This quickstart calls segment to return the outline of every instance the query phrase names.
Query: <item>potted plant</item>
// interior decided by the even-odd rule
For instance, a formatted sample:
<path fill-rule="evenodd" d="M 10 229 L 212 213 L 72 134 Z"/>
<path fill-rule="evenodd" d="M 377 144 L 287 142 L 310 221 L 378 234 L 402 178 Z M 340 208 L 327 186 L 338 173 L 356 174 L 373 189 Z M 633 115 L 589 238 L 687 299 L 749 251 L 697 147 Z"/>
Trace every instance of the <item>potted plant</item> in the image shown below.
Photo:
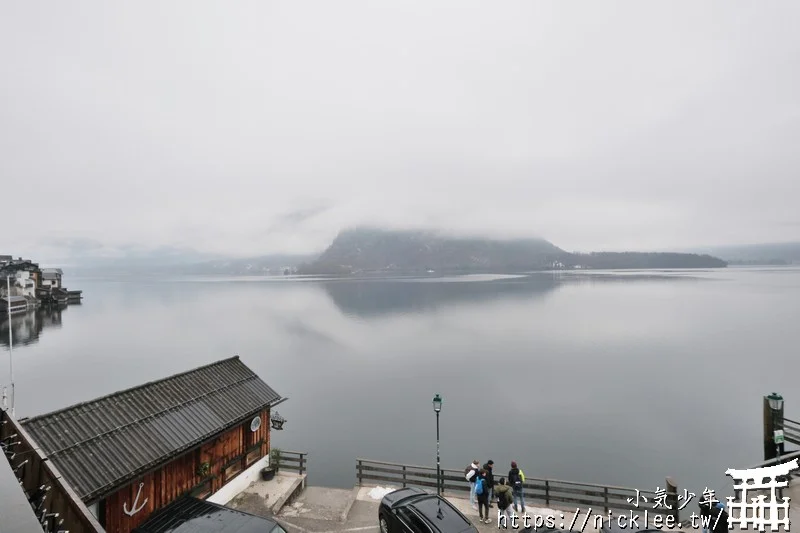
<path fill-rule="evenodd" d="M 266 481 L 273 479 L 278 470 L 279 466 L 280 458 L 280 450 L 276 448 L 272 448 L 270 452 L 269 459 L 269 465 L 261 470 L 262 479 Z"/>

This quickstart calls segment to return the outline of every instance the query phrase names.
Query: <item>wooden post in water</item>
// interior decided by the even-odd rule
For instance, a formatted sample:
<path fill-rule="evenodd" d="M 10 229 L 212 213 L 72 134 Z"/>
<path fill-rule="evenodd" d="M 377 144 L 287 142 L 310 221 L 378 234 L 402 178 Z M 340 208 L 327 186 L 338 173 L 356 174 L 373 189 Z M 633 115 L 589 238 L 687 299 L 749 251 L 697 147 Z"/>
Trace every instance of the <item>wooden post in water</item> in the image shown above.
<path fill-rule="evenodd" d="M 767 461 L 771 459 L 775 459 L 778 455 L 776 445 L 774 441 L 774 430 L 783 429 L 784 407 L 782 404 L 780 409 L 776 413 L 770 406 L 768 396 L 763 396 L 763 433 L 764 455 L 764 460 Z M 781 456 L 785 453 L 784 443 L 780 443 L 779 447 Z"/>
<path fill-rule="evenodd" d="M 762 437 L 764 449 L 764 460 L 766 461 L 775 457 L 775 448 L 773 440 L 774 430 L 774 420 L 772 410 L 766 396 L 762 397 L 763 403 L 763 435 Z"/>
<path fill-rule="evenodd" d="M 675 517 L 675 527 L 680 523 L 679 514 L 678 487 L 676 481 L 671 477 L 666 477 L 666 493 L 667 495 L 666 500 L 667 506 L 671 509 L 670 513 Z"/>
<path fill-rule="evenodd" d="M 784 408 L 785 402 L 781 402 L 781 407 L 775 414 L 775 430 L 784 430 Z M 782 456 L 786 453 L 784 448 L 785 442 L 778 444 L 780 456 Z M 776 457 L 778 457 L 777 454 L 777 449 L 776 452 Z"/>

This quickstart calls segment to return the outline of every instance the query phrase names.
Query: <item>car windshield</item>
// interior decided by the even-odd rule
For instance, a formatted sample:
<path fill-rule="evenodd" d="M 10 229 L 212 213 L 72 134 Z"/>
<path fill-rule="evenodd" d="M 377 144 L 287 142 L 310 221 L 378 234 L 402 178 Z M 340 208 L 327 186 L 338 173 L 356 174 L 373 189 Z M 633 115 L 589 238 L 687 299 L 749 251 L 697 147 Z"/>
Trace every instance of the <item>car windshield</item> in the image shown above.
<path fill-rule="evenodd" d="M 270 531 L 270 533 L 287 533 L 285 529 L 284 529 L 278 524 L 276 524 Z"/>
<path fill-rule="evenodd" d="M 467 520 L 448 502 L 435 497 L 431 497 L 414 503 L 413 506 L 440 530 L 455 531 L 460 531 L 468 527 L 472 524 Z"/>

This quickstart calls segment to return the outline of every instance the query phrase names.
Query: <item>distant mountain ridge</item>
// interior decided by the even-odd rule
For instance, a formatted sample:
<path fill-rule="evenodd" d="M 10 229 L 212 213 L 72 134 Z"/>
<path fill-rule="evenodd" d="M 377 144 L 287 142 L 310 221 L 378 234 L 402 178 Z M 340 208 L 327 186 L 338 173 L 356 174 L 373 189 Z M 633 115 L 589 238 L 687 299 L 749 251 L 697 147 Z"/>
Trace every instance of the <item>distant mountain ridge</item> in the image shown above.
<path fill-rule="evenodd" d="M 721 258 L 731 264 L 766 265 L 779 265 L 800 264 L 800 242 L 787 242 L 785 243 L 768 243 L 744 245 L 730 245 L 699 248 L 693 251 L 711 254 Z"/>
<path fill-rule="evenodd" d="M 186 265 L 182 265 L 176 269 L 180 274 L 201 275 L 223 274 L 228 275 L 266 275 L 294 273 L 298 265 L 316 259 L 317 255 L 289 255 L 278 254 L 240 259 L 222 259 Z"/>
<path fill-rule="evenodd" d="M 579 267 L 586 268 L 717 268 L 727 266 L 724 261 L 707 255 L 668 253 L 605 252 L 586 254 L 572 254 L 543 239 L 492 240 L 484 238 L 450 237 L 431 231 L 405 230 L 387 230 L 371 228 L 356 228 L 342 231 L 325 251 L 314 261 L 300 266 L 297 272 L 308 275 L 344 275 L 356 273 L 392 273 L 409 274 L 430 272 L 443 273 L 504 273 Z"/>
<path fill-rule="evenodd" d="M 170 250 L 164 252 L 158 250 L 114 258 L 88 258 L 69 267 L 70 272 L 82 275 L 232 275 L 274 275 L 285 274 L 287 269 L 293 274 L 298 264 L 314 260 L 318 254 L 310 255 L 277 254 L 242 258 L 232 258 L 216 255 L 204 254 L 191 250 Z"/>

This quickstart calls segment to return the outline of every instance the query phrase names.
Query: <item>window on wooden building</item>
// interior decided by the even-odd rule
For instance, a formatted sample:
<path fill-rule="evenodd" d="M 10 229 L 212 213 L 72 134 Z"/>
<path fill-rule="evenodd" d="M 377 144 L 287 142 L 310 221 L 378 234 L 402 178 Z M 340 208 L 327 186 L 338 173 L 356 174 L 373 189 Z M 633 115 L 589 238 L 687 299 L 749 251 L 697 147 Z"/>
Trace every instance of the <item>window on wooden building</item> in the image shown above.
<path fill-rule="evenodd" d="M 226 466 L 224 471 L 225 483 L 237 475 L 243 470 L 242 463 L 242 457 L 240 456 L 232 461 Z"/>
<path fill-rule="evenodd" d="M 205 499 L 212 494 L 212 480 L 210 479 L 195 487 L 191 492 L 191 496 L 200 499 Z"/>
<path fill-rule="evenodd" d="M 245 458 L 245 468 L 249 467 L 256 462 L 262 457 L 261 450 L 261 443 L 258 443 L 249 449 Z"/>

